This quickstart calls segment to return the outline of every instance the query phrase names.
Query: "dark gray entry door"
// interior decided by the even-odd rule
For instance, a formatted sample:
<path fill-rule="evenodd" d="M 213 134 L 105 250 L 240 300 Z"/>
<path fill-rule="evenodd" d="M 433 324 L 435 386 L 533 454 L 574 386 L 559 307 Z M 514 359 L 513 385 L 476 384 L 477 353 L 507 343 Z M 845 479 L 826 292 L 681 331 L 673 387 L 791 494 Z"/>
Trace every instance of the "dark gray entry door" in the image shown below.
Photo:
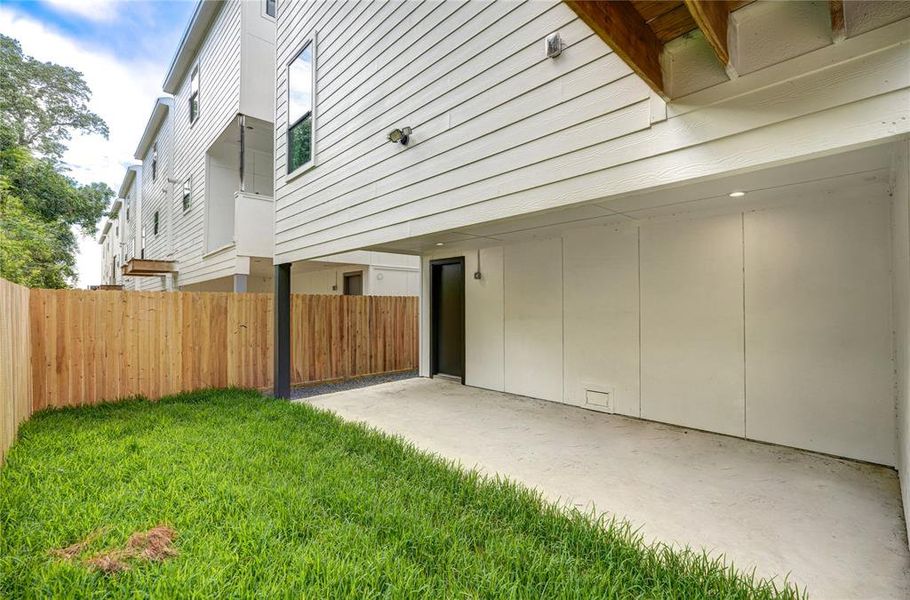
<path fill-rule="evenodd" d="M 439 374 L 457 377 L 464 381 L 464 358 L 465 351 L 464 328 L 464 301 L 465 287 L 463 258 L 431 261 L 432 277 L 432 358 L 432 375 Z"/>
<path fill-rule="evenodd" d="M 355 273 L 348 273 L 344 274 L 344 295 L 363 295 L 363 279 L 362 272 L 357 272 Z"/>

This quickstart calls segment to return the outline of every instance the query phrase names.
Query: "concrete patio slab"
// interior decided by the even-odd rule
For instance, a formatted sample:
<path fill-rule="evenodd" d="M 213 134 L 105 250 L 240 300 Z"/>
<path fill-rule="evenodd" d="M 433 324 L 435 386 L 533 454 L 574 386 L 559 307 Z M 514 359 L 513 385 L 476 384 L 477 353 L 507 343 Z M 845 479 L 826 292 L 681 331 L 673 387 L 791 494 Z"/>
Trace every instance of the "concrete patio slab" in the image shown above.
<path fill-rule="evenodd" d="M 497 473 L 539 489 L 548 498 L 580 507 L 591 507 L 632 521 L 650 539 L 705 549 L 763 577 L 788 577 L 807 589 L 811 598 L 910 598 L 910 562 L 897 477 L 892 469 L 759 443 L 464 386 L 452 382 L 419 378 L 313 397 L 303 401 L 403 437 L 422 448 L 488 473 Z"/>

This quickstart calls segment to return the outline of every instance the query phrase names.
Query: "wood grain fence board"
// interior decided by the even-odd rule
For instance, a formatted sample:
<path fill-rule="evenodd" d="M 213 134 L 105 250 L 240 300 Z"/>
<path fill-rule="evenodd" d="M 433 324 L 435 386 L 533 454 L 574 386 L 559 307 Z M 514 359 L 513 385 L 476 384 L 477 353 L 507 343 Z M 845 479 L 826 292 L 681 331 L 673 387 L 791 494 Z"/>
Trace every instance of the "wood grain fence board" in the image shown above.
<path fill-rule="evenodd" d="M 4 460 L 8 449 L 15 439 L 19 425 L 31 415 L 33 403 L 33 367 L 31 357 L 31 342 L 32 336 L 30 315 L 31 311 L 30 290 L 0 279 L 0 464 Z"/>

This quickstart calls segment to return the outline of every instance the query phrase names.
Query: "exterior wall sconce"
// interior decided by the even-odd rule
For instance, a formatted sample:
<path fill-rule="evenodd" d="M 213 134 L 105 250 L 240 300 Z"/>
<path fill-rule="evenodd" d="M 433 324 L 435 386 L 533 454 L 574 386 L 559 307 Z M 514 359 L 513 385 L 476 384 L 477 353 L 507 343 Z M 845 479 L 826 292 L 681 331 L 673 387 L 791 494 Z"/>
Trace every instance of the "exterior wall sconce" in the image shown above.
<path fill-rule="evenodd" d="M 388 141 L 394 143 L 399 143 L 403 145 L 407 145 L 412 131 L 410 127 L 404 127 L 400 129 L 396 128 L 389 133 L 387 137 Z"/>
<path fill-rule="evenodd" d="M 555 32 L 547 36 L 545 41 L 546 49 L 546 56 L 549 58 L 554 59 L 560 55 L 565 46 L 559 33 Z"/>

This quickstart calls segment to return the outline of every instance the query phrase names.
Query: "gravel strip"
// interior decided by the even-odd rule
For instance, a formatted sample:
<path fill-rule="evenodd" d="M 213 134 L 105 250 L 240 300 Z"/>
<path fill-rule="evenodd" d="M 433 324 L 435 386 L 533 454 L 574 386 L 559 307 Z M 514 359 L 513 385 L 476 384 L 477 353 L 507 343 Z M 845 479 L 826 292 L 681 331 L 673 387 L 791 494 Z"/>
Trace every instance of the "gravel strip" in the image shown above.
<path fill-rule="evenodd" d="M 291 399 L 293 400 L 317 396 L 325 394 L 366 387 L 389 382 L 413 378 L 418 376 L 417 370 L 408 371 L 376 375 L 360 377 L 350 379 L 312 385 L 295 388 L 291 390 Z"/>

